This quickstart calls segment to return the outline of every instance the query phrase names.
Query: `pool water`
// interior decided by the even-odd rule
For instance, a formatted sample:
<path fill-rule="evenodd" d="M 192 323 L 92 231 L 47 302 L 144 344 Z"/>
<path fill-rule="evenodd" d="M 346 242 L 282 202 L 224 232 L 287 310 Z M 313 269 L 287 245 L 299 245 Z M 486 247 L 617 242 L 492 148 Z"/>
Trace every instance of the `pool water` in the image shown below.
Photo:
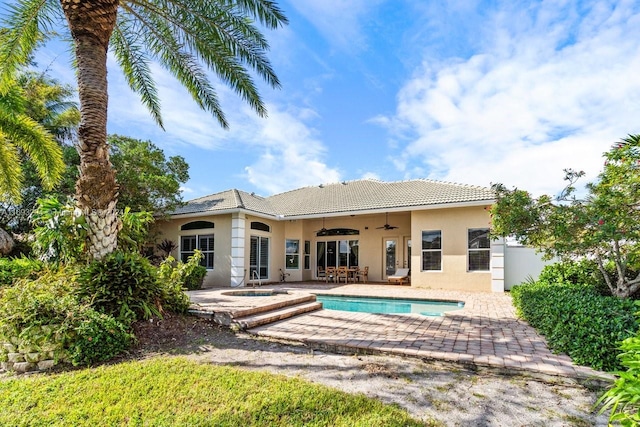
<path fill-rule="evenodd" d="M 372 313 L 379 314 L 401 314 L 414 313 L 426 316 L 441 316 L 446 312 L 463 309 L 464 302 L 448 301 L 422 300 L 418 299 L 402 299 L 371 297 L 351 296 L 316 295 L 318 302 L 322 302 L 324 309 L 344 311 Z"/>

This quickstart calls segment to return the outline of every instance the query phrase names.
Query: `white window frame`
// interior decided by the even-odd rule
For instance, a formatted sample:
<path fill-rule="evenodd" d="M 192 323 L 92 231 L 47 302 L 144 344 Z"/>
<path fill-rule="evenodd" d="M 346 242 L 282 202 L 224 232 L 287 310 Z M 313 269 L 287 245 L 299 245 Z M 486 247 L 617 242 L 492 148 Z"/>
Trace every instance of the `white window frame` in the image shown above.
<path fill-rule="evenodd" d="M 249 261 L 250 269 L 250 281 L 257 280 L 253 274 L 253 271 L 257 271 L 260 280 L 269 280 L 271 268 L 270 269 L 271 257 L 271 238 L 266 236 L 254 234 L 250 236 L 250 252 L 253 245 L 253 239 L 256 239 L 256 264 L 251 264 L 251 253 Z M 263 276 L 260 269 L 264 269 L 265 273 Z M 266 254 L 263 253 L 263 249 L 266 250 Z M 265 264 L 262 262 L 264 257 Z"/>
<path fill-rule="evenodd" d="M 213 233 L 201 234 L 184 234 L 180 235 L 180 250 L 179 252 L 181 261 L 185 262 L 188 257 L 194 254 L 195 249 L 199 249 L 203 256 L 201 263 L 208 270 L 213 270 L 215 267 L 215 234 Z M 203 250 L 201 247 L 201 239 L 205 238 L 209 238 L 213 239 L 213 249 L 209 250 Z M 195 238 L 195 246 L 193 250 L 184 250 L 184 238 Z M 209 261 L 211 261 L 209 266 Z"/>
<path fill-rule="evenodd" d="M 300 270 L 300 239 L 285 239 L 285 270 Z"/>
<path fill-rule="evenodd" d="M 491 250 L 490 239 L 487 248 L 471 248 L 470 232 L 475 231 L 486 231 L 488 235 L 490 228 L 486 227 L 481 227 L 479 228 L 471 228 L 467 229 L 467 272 L 489 272 L 491 263 Z M 477 253 L 482 252 L 488 252 L 488 261 L 486 269 L 471 269 L 471 252 Z"/>
<path fill-rule="evenodd" d="M 443 261 L 442 246 L 443 234 L 442 230 L 422 230 L 421 235 L 421 263 L 420 267 L 422 272 L 443 272 Z M 424 240 L 424 233 L 439 233 L 440 237 L 440 248 L 434 249 L 428 248 L 430 249 L 424 249 L 422 245 Z M 425 253 L 440 253 L 440 262 L 439 269 L 424 269 L 424 259 Z"/>

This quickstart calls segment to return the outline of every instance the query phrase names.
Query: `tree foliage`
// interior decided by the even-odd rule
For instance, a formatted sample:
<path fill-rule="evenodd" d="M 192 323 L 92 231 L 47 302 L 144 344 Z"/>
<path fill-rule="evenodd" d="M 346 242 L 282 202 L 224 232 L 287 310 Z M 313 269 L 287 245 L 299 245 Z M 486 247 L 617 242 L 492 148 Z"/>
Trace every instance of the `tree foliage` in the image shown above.
<path fill-rule="evenodd" d="M 180 185 L 186 183 L 189 178 L 188 165 L 182 156 L 172 156 L 167 159 L 163 151 L 156 146 L 150 141 L 145 141 L 117 135 L 110 135 L 108 139 L 111 151 L 111 160 L 116 170 L 116 175 L 120 188 L 118 206 L 122 209 L 129 207 L 134 212 L 146 211 L 159 213 L 172 210 L 180 205 L 182 201 L 180 190 Z"/>
<path fill-rule="evenodd" d="M 266 115 L 266 109 L 253 80 L 252 71 L 272 87 L 279 87 L 280 83 L 266 55 L 269 46 L 259 27 L 274 29 L 288 22 L 275 2 L 270 0 L 146 0 L 108 0 L 79 2 L 75 0 L 17 0 L 7 7 L 1 23 L 5 28 L 0 46 L 0 82 L 5 82 L 18 67 L 26 62 L 40 43 L 59 33 L 55 24 L 64 22 L 63 31 L 65 38 L 73 42 L 82 120 L 78 129 L 78 147 L 80 154 L 80 173 L 76 186 L 76 202 L 85 214 L 90 238 L 89 252 L 94 259 L 102 258 L 117 248 L 117 234 L 120 229 L 117 214 L 118 187 L 108 151 L 107 138 L 107 53 L 110 49 L 120 66 L 131 89 L 137 93 L 157 123 L 162 126 L 157 88 L 151 73 L 151 63 L 157 62 L 173 75 L 187 90 L 198 105 L 212 114 L 224 128 L 229 126 L 220 105 L 215 86 L 210 81 L 209 72 L 213 73 L 224 83 L 229 86 L 261 116 Z"/>
<path fill-rule="evenodd" d="M 583 173 L 567 170 L 565 178 L 569 184 L 557 198 L 546 195 L 535 198 L 522 189 L 508 189 L 502 184 L 494 185 L 497 201 L 492 209 L 493 223 L 493 234 L 503 236 L 513 235 L 521 242 L 538 248 L 548 257 L 558 257 L 562 259 L 585 258 L 595 260 L 605 282 L 613 295 L 620 297 L 630 297 L 640 289 L 640 135 L 630 135 L 614 145 L 604 154 L 605 164 L 596 181 L 586 185 L 586 197 L 578 198 L 575 185 Z"/>
<path fill-rule="evenodd" d="M 16 80 L 14 75 L 0 83 L 0 201 L 20 201 L 22 197 L 21 191 L 25 180 L 22 162 L 23 156 L 28 156 L 32 163 L 35 172 L 45 188 L 51 188 L 56 184 L 64 169 L 61 150 L 53 135 L 44 123 L 39 122 L 38 117 L 33 117 L 35 113 L 28 88 L 21 86 L 24 80 Z"/>
<path fill-rule="evenodd" d="M 72 99 L 74 93 L 71 87 L 62 84 L 43 73 L 39 74 L 31 71 L 26 71 L 17 76 L 14 83 L 19 87 L 23 98 L 23 108 L 24 114 L 37 123 L 51 135 L 57 141 L 65 167 L 53 188 L 46 188 L 41 181 L 37 166 L 31 158 L 21 151 L 19 153 L 23 177 L 19 200 L 13 200 L 0 205 L 0 226 L 9 229 L 15 233 L 23 233 L 31 230 L 31 222 L 29 216 L 35 207 L 37 199 L 49 194 L 58 194 L 61 201 L 65 200 L 75 192 L 75 181 L 78 175 L 77 169 L 78 161 L 72 162 L 79 157 L 76 150 L 72 145 L 75 140 L 76 132 L 80 117 L 79 111 Z M 70 169 L 69 164 L 74 164 Z"/>

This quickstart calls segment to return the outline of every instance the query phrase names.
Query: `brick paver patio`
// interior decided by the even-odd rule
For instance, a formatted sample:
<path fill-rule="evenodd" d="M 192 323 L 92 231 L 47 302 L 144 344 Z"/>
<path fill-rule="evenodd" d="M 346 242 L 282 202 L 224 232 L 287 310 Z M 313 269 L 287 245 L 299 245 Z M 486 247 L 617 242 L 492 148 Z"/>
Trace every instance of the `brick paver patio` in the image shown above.
<path fill-rule="evenodd" d="M 592 379 L 610 379 L 610 375 L 573 364 L 570 358 L 563 354 L 554 354 L 548 349 L 545 339 L 525 322 L 517 320 L 509 294 L 464 292 L 420 289 L 402 286 L 375 285 L 327 285 L 315 283 L 287 284 L 266 287 L 294 293 L 313 293 L 450 300 L 464 301 L 465 307 L 441 317 L 429 317 L 416 314 L 391 315 L 325 310 L 320 310 L 251 329 L 250 333 L 266 337 L 302 342 L 313 347 L 342 352 L 386 353 L 496 368 L 506 370 L 567 377 L 583 380 Z M 230 288 L 218 289 L 190 292 L 192 301 L 213 309 L 230 309 L 259 303 L 272 297 L 230 297 L 221 295 Z"/>

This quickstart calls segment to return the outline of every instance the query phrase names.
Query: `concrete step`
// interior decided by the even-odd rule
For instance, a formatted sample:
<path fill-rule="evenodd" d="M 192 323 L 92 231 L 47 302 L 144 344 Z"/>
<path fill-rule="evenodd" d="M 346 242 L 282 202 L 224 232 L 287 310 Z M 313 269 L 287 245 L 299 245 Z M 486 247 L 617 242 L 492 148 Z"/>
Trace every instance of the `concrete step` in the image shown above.
<path fill-rule="evenodd" d="M 314 302 L 316 299 L 315 295 L 303 295 L 301 296 L 293 296 L 285 300 L 244 309 L 226 309 L 222 307 L 215 309 L 208 307 L 201 307 L 195 304 L 189 308 L 188 313 L 195 316 L 210 319 L 219 324 L 226 326 L 230 326 L 238 323 L 233 320 L 272 311 L 309 302 Z"/>
<path fill-rule="evenodd" d="M 322 303 L 313 301 L 284 307 L 270 311 L 239 318 L 233 318 L 232 323 L 242 329 L 248 329 L 285 319 L 301 314 L 322 309 Z"/>

